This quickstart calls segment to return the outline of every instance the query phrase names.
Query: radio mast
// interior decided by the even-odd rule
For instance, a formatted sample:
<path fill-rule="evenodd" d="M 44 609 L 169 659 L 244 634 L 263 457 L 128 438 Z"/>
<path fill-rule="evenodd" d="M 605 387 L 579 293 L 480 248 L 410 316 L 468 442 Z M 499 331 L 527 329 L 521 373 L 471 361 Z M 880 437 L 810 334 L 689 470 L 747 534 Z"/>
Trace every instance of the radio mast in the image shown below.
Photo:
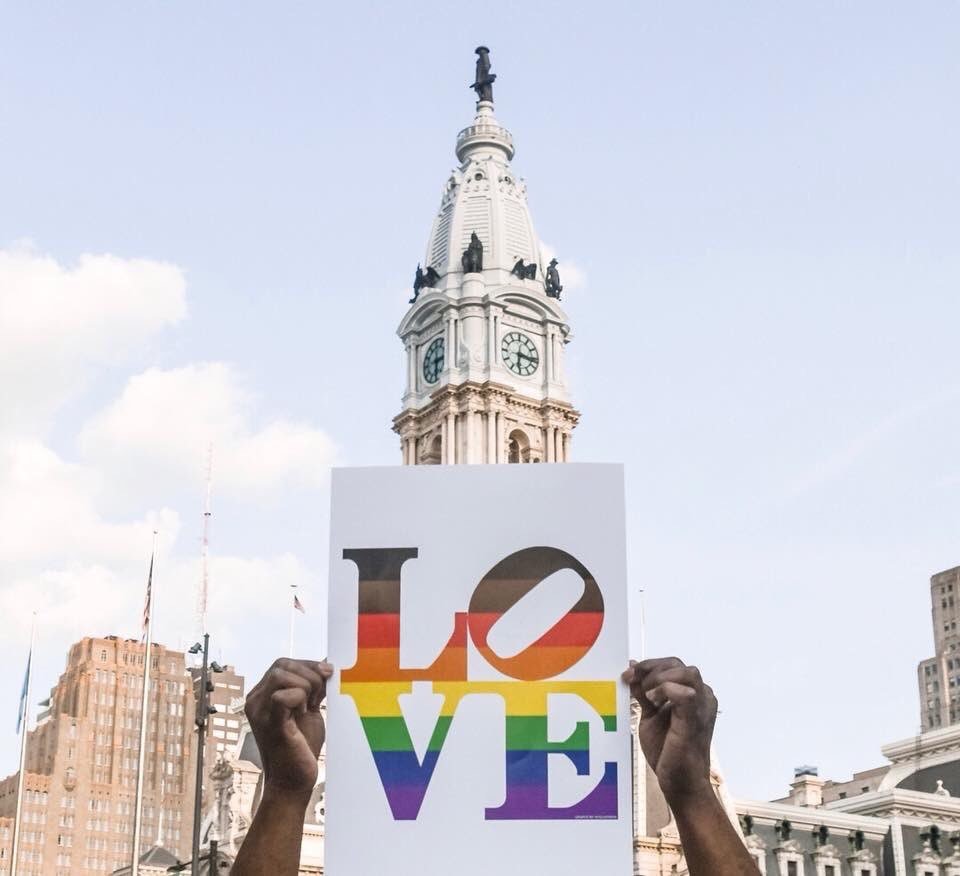
<path fill-rule="evenodd" d="M 212 469 L 213 447 L 211 442 L 207 449 L 206 483 L 202 530 L 201 553 L 201 572 L 197 598 L 197 618 L 198 636 L 202 637 L 207 630 L 206 620 L 208 595 L 208 564 L 209 526 L 211 514 Z"/>

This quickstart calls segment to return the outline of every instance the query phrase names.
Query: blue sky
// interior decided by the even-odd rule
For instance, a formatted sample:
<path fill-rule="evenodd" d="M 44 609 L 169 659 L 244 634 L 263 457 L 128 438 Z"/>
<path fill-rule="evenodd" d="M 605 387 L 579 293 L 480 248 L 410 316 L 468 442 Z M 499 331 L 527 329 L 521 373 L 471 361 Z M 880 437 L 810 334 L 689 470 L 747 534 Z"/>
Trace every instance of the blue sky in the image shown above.
<path fill-rule="evenodd" d="M 498 118 L 513 131 L 538 233 L 581 278 L 566 300 L 575 338 L 568 351 L 573 395 L 584 416 L 573 443 L 575 459 L 627 463 L 631 586 L 646 590 L 648 650 L 697 662 L 722 699 L 718 752 L 735 794 L 779 797 L 797 764 L 814 763 L 836 778 L 881 762 L 879 746 L 918 729 L 915 663 L 930 653 L 928 576 L 958 563 L 960 384 L 956 327 L 960 319 L 960 124 L 958 117 L 960 6 L 955 2 L 622 3 L 214 4 L 9 4 L 0 15 L 0 326 L 7 415 L 0 423 L 0 607 L 8 618 L 0 701 L 10 703 L 11 733 L 0 741 L 0 773 L 15 769 L 13 721 L 32 605 L 42 610 L 38 687 L 52 685 L 72 639 L 85 632 L 136 634 L 151 528 L 161 523 L 159 637 L 176 646 L 191 640 L 206 444 L 215 443 L 211 628 L 218 653 L 253 679 L 285 644 L 289 584 L 297 583 L 309 611 L 297 634 L 305 654 L 319 640 L 326 556 L 327 464 L 396 464 L 400 449 L 389 427 L 403 386 L 402 348 L 394 333 L 453 157 L 454 135 L 471 120 L 473 46 L 491 46 Z"/>

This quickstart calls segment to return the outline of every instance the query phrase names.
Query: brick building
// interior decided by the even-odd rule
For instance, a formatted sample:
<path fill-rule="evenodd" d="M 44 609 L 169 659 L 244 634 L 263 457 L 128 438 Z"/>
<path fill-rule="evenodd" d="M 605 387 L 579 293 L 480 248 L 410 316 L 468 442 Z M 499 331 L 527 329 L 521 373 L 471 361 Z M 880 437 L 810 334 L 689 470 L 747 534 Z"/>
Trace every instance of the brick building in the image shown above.
<path fill-rule="evenodd" d="M 26 791 L 22 820 L 20 873 L 24 876 L 103 876 L 131 860 L 145 645 L 136 641 L 109 636 L 104 638 L 85 638 L 70 648 L 66 667 L 34 729 L 28 733 Z M 194 777 L 194 693 L 184 654 L 154 643 L 144 784 L 142 852 L 158 842 L 184 859 L 189 858 Z M 9 872 L 12 823 L 16 802 L 17 775 L 0 780 L 0 876 Z"/>

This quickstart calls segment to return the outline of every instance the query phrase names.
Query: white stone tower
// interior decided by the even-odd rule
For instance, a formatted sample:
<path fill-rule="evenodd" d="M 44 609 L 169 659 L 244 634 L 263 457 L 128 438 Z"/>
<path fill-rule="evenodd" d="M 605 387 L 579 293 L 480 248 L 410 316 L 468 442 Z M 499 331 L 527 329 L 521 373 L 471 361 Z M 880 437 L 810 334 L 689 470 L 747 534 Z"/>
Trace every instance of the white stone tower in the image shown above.
<path fill-rule="evenodd" d="M 431 231 L 413 302 L 397 330 L 406 350 L 406 384 L 401 411 L 392 424 L 401 439 L 404 464 L 535 462 L 561 462 L 569 459 L 571 434 L 580 416 L 570 402 L 565 380 L 564 349 L 571 332 L 557 293 L 546 282 L 547 265 L 530 216 L 524 181 L 517 176 L 511 164 L 514 153 L 513 136 L 494 117 L 489 61 L 484 48 L 478 49 L 476 115 L 472 124 L 458 134 L 455 153 L 460 163 L 447 180 Z M 481 264 L 476 264 L 477 239 L 482 247 Z"/>

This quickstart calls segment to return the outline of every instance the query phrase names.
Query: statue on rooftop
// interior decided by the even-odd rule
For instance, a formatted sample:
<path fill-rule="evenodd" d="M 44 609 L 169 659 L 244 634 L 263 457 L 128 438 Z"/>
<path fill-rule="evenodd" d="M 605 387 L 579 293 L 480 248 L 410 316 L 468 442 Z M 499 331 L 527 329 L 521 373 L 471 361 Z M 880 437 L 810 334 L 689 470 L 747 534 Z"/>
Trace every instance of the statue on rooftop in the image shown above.
<path fill-rule="evenodd" d="M 434 288 L 440 277 L 439 273 L 430 265 L 424 273 L 418 262 L 413 287 L 414 294 L 408 303 L 412 304 L 416 302 L 422 288 Z"/>
<path fill-rule="evenodd" d="M 468 246 L 462 255 L 462 265 L 464 273 L 474 273 L 482 271 L 483 250 L 483 246 L 476 232 L 472 232 L 470 241 Z"/>
<path fill-rule="evenodd" d="M 490 73 L 491 65 L 488 48 L 484 46 L 478 46 L 475 51 L 478 56 L 476 66 L 475 82 L 469 86 L 476 92 L 479 101 L 493 102 L 492 86 L 497 77 Z"/>
<path fill-rule="evenodd" d="M 519 258 L 512 269 L 511 273 L 521 279 L 536 279 L 536 271 L 537 267 L 536 263 L 525 264 L 523 258 Z"/>
<path fill-rule="evenodd" d="M 559 272 L 556 267 L 558 263 L 557 259 L 553 258 L 550 262 L 546 272 L 546 296 L 560 300 L 560 294 L 563 288 L 560 282 Z"/>

